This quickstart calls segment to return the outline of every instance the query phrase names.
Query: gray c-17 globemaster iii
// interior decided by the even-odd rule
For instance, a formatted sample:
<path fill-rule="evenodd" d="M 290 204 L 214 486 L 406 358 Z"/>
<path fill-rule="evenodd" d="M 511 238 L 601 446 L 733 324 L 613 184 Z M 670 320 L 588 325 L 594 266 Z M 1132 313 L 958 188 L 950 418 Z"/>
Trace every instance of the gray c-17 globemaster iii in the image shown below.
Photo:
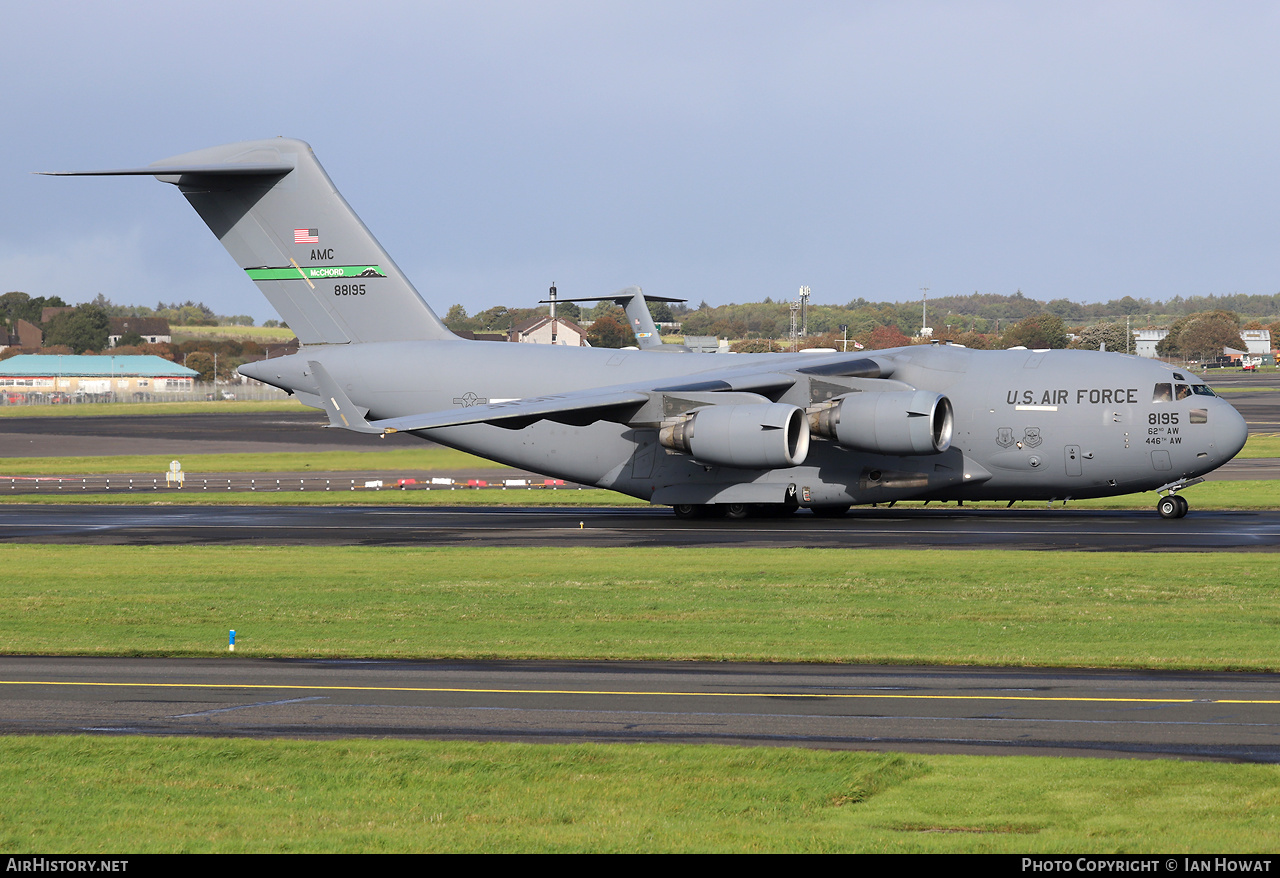
<path fill-rule="evenodd" d="M 230 144 L 180 155 L 140 168 L 68 175 L 149 175 L 176 185 L 301 341 L 300 353 L 241 366 L 241 373 L 294 393 L 304 403 L 327 411 L 332 425 L 373 434 L 405 432 L 507 464 L 669 505 L 680 517 L 810 509 L 819 514 L 841 514 L 853 505 L 912 500 L 1062 500 L 1158 491 L 1160 516 L 1180 518 L 1188 509 L 1181 491 L 1240 452 L 1248 432 L 1240 414 L 1191 373 L 1165 364 L 1116 353 L 1061 350 L 972 350 L 950 345 L 922 345 L 868 352 L 722 355 L 479 342 L 460 339 L 446 328 L 339 194 L 306 142 L 284 138 Z"/>

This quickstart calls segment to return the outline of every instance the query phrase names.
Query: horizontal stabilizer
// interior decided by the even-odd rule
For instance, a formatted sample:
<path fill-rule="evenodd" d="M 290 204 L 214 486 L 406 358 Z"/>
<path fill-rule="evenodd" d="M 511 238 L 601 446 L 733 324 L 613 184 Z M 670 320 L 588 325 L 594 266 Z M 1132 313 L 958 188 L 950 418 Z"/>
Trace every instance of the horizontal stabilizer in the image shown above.
<path fill-rule="evenodd" d="M 92 171 L 36 172 L 48 176 L 148 176 L 215 175 L 234 175 L 249 176 L 286 174 L 294 170 L 294 164 L 278 163 L 223 163 L 219 164 L 183 165 L 172 166 L 154 165 L 142 168 L 98 170 Z"/>
<path fill-rule="evenodd" d="M 321 402 L 329 418 L 331 427 L 337 427 L 361 433 L 380 434 L 384 431 L 369 424 L 366 417 L 368 410 L 355 405 L 319 362 L 315 361 L 308 361 L 308 366 L 316 380 L 320 393 Z"/>

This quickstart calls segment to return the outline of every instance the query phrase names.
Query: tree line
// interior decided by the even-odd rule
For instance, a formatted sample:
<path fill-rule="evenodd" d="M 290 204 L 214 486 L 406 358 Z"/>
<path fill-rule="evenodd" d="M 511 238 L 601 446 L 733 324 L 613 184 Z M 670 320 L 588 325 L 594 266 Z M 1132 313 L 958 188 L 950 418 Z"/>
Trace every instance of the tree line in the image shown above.
<path fill-rule="evenodd" d="M 215 380 L 225 380 L 234 376 L 236 367 L 245 362 L 262 358 L 270 347 L 283 348 L 283 343 L 265 344 L 250 340 L 199 338 L 177 343 L 148 343 L 136 332 L 125 333 L 114 348 L 109 347 L 111 317 L 157 317 L 166 319 L 172 325 L 252 326 L 253 318 L 241 315 L 230 317 L 218 315 L 202 303 L 160 304 L 154 309 L 143 306 L 117 306 L 100 295 L 94 302 L 70 307 L 59 297 L 33 297 L 23 292 L 15 291 L 0 295 L 0 321 L 8 334 L 14 331 L 18 320 L 24 320 L 40 328 L 43 338 L 41 347 L 33 351 L 12 346 L 0 353 L 0 360 L 23 353 L 72 354 L 156 355 L 196 370 L 200 381 Z M 45 308 L 64 309 L 42 322 Z M 267 324 L 281 325 L 275 320 Z"/>
<path fill-rule="evenodd" d="M 1177 297 L 1161 302 L 1127 296 L 1101 303 L 1074 303 L 1064 299 L 1041 302 L 1018 291 L 1010 295 L 982 294 L 937 297 L 925 303 L 933 338 L 982 349 L 1000 349 L 1020 345 L 1030 348 L 1075 348 L 1126 352 L 1134 350 L 1133 332 L 1145 328 L 1170 329 L 1157 351 L 1162 356 L 1201 360 L 1218 356 L 1224 346 L 1243 350 L 1242 329 L 1270 329 L 1273 338 L 1280 339 L 1280 296 L 1215 296 Z M 649 303 L 656 322 L 680 321 L 682 334 L 712 336 L 737 340 L 732 349 L 745 352 L 788 349 L 791 319 L 790 303 L 767 298 L 762 302 L 711 306 L 702 301 L 697 307 Z M 919 334 L 924 313 L 921 302 L 895 303 L 858 299 L 844 305 L 811 305 L 807 311 L 808 334 L 804 346 L 841 346 L 847 342 L 877 349 L 907 345 Z M 557 307 L 559 315 L 594 322 L 587 335 L 594 346 L 619 347 L 636 343 L 623 312 L 609 301 L 582 310 L 568 302 Z M 529 318 L 547 313 L 547 307 L 520 309 L 496 306 L 470 316 L 461 304 L 451 306 L 444 320 L 449 329 L 505 333 Z"/>

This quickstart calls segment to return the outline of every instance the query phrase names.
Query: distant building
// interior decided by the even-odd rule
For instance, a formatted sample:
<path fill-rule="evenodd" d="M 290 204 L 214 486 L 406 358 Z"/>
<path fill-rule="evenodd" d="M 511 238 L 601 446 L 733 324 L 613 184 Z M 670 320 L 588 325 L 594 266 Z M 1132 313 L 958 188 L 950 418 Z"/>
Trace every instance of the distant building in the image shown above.
<path fill-rule="evenodd" d="M 721 340 L 716 336 L 704 336 L 684 335 L 684 345 L 691 349 L 692 352 L 699 353 L 715 353 L 720 351 L 721 347 Z"/>
<path fill-rule="evenodd" d="M 43 345 L 43 333 L 40 327 L 24 319 L 19 318 L 15 322 L 5 346 L 14 346 L 22 348 L 37 349 Z"/>
<path fill-rule="evenodd" d="M 1246 346 L 1245 352 L 1237 352 L 1238 355 L 1268 356 L 1273 349 L 1269 329 L 1247 329 L 1239 332 Z M 1136 345 L 1136 354 L 1142 357 L 1157 358 L 1156 345 L 1168 335 L 1169 329 L 1142 329 L 1135 331 Z"/>
<path fill-rule="evenodd" d="M 143 318 L 131 317 L 114 317 L 109 319 L 109 337 L 108 342 L 110 347 L 116 347 L 123 336 L 133 332 L 141 336 L 145 343 L 171 343 L 172 339 L 171 331 L 168 321 L 163 318 L 147 317 Z"/>
<path fill-rule="evenodd" d="M 1157 358 L 1156 347 L 1160 341 L 1167 337 L 1169 330 L 1165 329 L 1140 329 L 1134 331 L 1135 339 L 1135 352 L 1138 357 Z"/>
<path fill-rule="evenodd" d="M 1254 356 L 1269 356 L 1273 348 L 1269 330 L 1265 329 L 1246 329 L 1241 331 L 1240 335 L 1246 346 L 1247 353 Z"/>
<path fill-rule="evenodd" d="M 128 396 L 159 392 L 190 392 L 198 372 L 157 356 L 129 355 L 45 355 L 27 354 L 0 361 L 0 396 L 7 402 L 20 402 L 33 397 L 41 399 L 68 400 L 73 397 Z"/>
<path fill-rule="evenodd" d="M 558 345 L 590 347 L 585 330 L 572 321 L 558 316 L 553 323 L 549 315 L 530 319 L 512 330 L 511 340 L 515 342 L 546 344 L 551 344 L 553 328 L 556 336 L 554 343 Z"/>

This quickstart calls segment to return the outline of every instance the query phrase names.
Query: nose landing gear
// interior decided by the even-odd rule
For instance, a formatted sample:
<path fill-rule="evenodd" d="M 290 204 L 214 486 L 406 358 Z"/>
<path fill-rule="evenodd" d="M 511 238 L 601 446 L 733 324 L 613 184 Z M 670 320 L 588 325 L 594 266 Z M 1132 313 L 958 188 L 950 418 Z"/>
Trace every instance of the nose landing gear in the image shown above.
<path fill-rule="evenodd" d="M 1157 511 L 1161 518 L 1168 519 L 1182 518 L 1188 513 L 1189 507 L 1188 501 L 1177 492 L 1185 488 L 1204 482 L 1204 478 L 1200 477 L 1186 478 L 1166 484 L 1156 489 L 1157 493 L 1164 494 L 1157 503 Z"/>

